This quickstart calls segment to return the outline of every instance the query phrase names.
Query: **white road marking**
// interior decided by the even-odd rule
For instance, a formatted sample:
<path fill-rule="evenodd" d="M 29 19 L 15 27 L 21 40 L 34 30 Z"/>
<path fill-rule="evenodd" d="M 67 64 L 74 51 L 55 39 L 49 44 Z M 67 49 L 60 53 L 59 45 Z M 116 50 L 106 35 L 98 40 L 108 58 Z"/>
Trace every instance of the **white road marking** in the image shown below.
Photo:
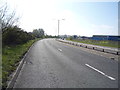
<path fill-rule="evenodd" d="M 58 50 L 62 52 L 62 49 L 59 48 Z"/>
<path fill-rule="evenodd" d="M 103 75 L 112 80 L 116 80 L 116 79 L 112 77 L 107 75 L 103 72 L 93 67 L 88 64 L 85 64 L 86 66 L 98 72 Z"/>

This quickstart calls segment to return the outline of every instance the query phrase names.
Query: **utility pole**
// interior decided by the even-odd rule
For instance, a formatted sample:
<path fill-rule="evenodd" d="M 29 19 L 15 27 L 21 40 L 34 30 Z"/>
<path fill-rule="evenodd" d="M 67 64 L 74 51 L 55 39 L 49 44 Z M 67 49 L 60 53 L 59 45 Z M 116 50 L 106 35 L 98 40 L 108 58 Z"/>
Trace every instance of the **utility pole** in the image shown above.
<path fill-rule="evenodd" d="M 58 20 L 58 39 L 59 37 L 59 29 L 60 25 L 59 27 L 60 23 L 60 20 Z M 64 20 L 66 19 L 61 19 Z"/>
<path fill-rule="evenodd" d="M 60 20 L 58 20 L 58 39 L 59 37 L 59 26 Z"/>

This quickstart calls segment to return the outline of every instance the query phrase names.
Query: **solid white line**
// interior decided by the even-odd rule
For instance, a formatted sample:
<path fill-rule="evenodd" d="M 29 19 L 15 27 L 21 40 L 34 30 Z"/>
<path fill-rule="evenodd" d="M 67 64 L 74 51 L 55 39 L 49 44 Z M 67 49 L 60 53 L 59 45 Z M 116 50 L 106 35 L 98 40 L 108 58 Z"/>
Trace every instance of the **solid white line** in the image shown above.
<path fill-rule="evenodd" d="M 85 64 L 85 65 L 94 70 L 98 72 L 103 75 L 112 80 L 116 80 L 116 79 L 112 77 L 107 75 L 103 72 L 93 67 L 88 64 Z"/>
<path fill-rule="evenodd" d="M 60 51 L 62 51 L 62 49 L 57 49 Z"/>

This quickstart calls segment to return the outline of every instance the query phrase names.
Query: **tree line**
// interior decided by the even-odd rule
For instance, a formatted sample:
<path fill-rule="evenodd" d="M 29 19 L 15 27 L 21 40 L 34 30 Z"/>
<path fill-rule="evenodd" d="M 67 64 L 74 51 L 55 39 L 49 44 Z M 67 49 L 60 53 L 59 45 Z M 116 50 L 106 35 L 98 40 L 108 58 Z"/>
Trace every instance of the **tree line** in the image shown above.
<path fill-rule="evenodd" d="M 2 33 L 2 46 L 11 45 L 16 45 L 25 43 L 30 40 L 32 40 L 36 38 L 57 38 L 57 36 L 45 35 L 45 31 L 41 28 L 35 29 L 31 32 L 27 32 L 25 31 L 17 25 L 17 23 L 19 20 L 18 16 L 17 18 L 15 12 L 16 11 L 14 11 L 10 13 L 7 7 L 7 4 L 3 5 L 0 5 L 0 33 Z"/>
<path fill-rule="evenodd" d="M 44 30 L 42 29 L 34 29 L 33 32 L 28 32 L 24 31 L 22 28 L 18 28 L 20 27 L 15 24 L 17 23 L 19 18 L 16 18 L 15 13 L 16 12 L 8 13 L 8 11 L 9 11 L 7 7 L 7 5 L 3 5 L 3 7 L 1 4 L 0 9 L 0 32 L 2 32 L 2 44 L 3 46 L 8 45 L 14 45 L 26 43 L 27 41 L 32 40 L 36 38 L 44 38 Z"/>

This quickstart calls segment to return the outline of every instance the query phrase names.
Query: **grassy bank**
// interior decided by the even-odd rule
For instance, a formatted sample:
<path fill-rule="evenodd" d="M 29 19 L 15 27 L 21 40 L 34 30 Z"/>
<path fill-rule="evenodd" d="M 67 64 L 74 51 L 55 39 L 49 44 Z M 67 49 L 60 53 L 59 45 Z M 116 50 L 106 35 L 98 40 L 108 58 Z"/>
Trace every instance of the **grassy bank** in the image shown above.
<path fill-rule="evenodd" d="M 120 48 L 120 47 L 118 43 L 120 43 L 120 40 L 119 42 L 117 41 L 110 41 L 106 40 L 106 41 L 92 40 L 83 40 L 73 39 L 69 39 L 69 38 L 66 40 L 75 41 L 73 42 L 78 42 L 88 44 L 96 45 L 101 46 L 112 47 L 116 48 Z"/>
<path fill-rule="evenodd" d="M 7 83 L 6 82 L 10 79 L 9 75 L 12 74 L 13 71 L 15 71 L 19 63 L 19 62 L 23 56 L 27 51 L 32 44 L 36 41 L 40 39 L 34 39 L 36 40 L 31 40 L 24 44 L 13 46 L 4 46 L 2 49 L 2 86 L 5 87 L 7 86 Z"/>

